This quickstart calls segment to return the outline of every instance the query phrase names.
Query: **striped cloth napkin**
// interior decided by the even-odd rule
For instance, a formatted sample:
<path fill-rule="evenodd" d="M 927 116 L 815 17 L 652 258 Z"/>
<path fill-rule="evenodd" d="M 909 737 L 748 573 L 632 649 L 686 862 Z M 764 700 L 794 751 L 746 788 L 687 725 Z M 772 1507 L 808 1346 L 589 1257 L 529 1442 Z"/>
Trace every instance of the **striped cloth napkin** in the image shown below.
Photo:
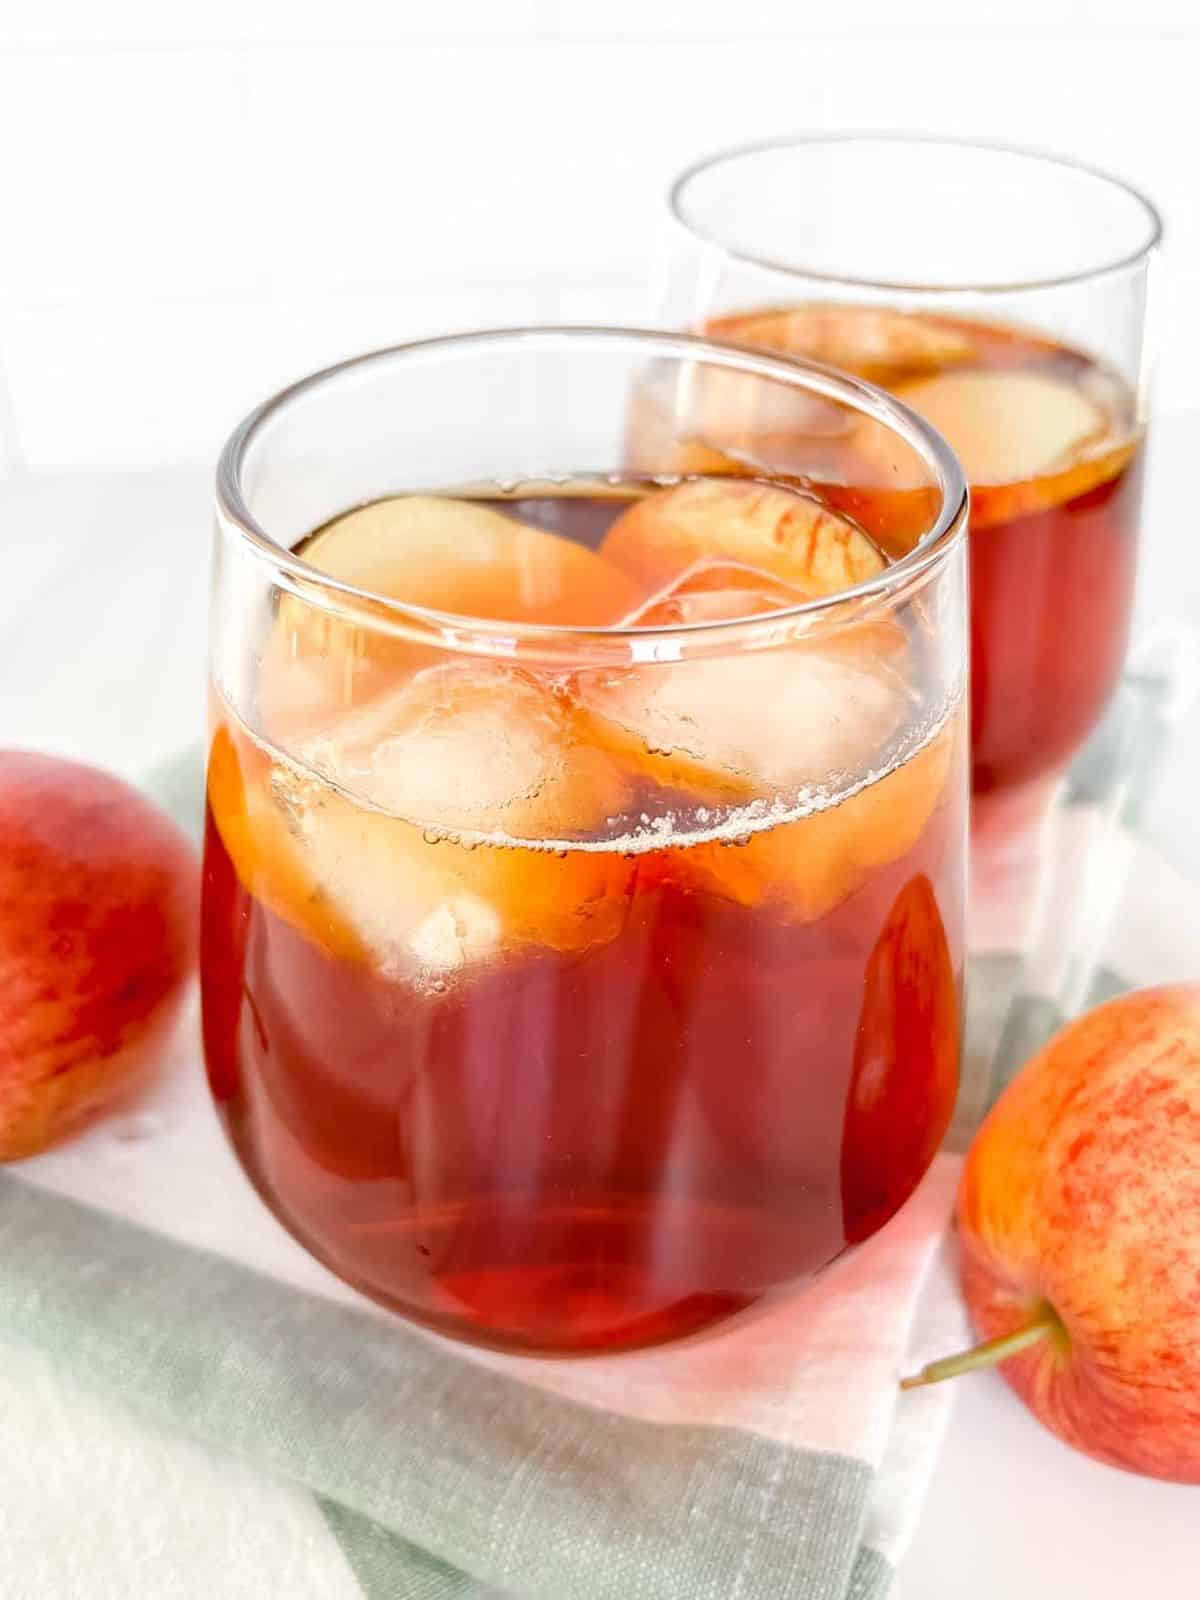
<path fill-rule="evenodd" d="M 637 1354 L 565 1363 L 472 1352 L 410 1327 L 363 1301 L 295 1246 L 255 1197 L 223 1142 L 202 1081 L 194 1006 L 151 1095 L 134 1111 L 0 1177 L 0 1525 L 5 1591 L 26 1600 L 209 1600 L 309 1599 L 436 1600 L 495 1592 L 554 1600 L 868 1600 L 884 1596 L 913 1530 L 954 1386 L 899 1394 L 898 1376 L 961 1344 L 966 1332 L 944 1239 L 959 1158 L 942 1155 L 913 1199 L 887 1227 L 794 1298 L 705 1341 Z M 1105 884 L 1115 938 L 1088 956 L 1101 987 L 1172 978 L 1200 937 L 1192 888 L 1151 852 L 1140 853 L 1120 825 L 1130 789 L 1108 782 L 1077 790 L 1059 818 L 1061 859 L 1095 877 L 1095 855 L 1061 843 L 1101 826 L 1130 847 L 1100 854 L 1118 865 L 1120 884 Z M 1053 994 L 1033 994 L 1027 969 L 1011 1006 L 1012 956 L 979 961 L 972 1011 L 1003 1040 L 1053 1021 Z M 194 758 L 158 775 L 155 790 L 180 816 L 191 815 L 200 786 Z M 982 1104 L 994 1039 L 975 1063 L 966 1103 Z"/>

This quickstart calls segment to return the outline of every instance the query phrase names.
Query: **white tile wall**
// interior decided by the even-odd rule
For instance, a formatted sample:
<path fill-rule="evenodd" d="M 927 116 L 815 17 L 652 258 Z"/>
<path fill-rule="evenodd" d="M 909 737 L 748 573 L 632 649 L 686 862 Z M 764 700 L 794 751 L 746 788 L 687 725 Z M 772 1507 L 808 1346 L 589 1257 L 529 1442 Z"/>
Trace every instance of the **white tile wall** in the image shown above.
<path fill-rule="evenodd" d="M 141 465 L 211 455 L 232 420 L 273 385 L 350 350 L 441 328 L 540 317 L 646 319 L 646 277 L 667 178 L 693 155 L 731 141 L 802 128 L 895 127 L 995 137 L 1058 149 L 1125 173 L 1157 195 L 1168 216 L 1170 253 L 1162 284 L 1160 404 L 1194 408 L 1193 373 L 1200 355 L 1200 220 L 1194 200 L 1194 153 L 1200 145 L 1200 25 L 1167 0 L 1121 5 L 1093 0 L 910 0 L 845 0 L 821 13 L 799 0 L 442 0 L 431 6 L 372 0 L 165 7 L 148 0 L 11 0 L 0 12 L 0 216 L 0 466 Z"/>

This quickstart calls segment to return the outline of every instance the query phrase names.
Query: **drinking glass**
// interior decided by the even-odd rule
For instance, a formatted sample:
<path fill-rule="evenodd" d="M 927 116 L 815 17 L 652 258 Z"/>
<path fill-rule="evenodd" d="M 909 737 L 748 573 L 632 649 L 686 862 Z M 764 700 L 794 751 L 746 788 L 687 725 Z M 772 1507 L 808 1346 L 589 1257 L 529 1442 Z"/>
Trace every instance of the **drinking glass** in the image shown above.
<path fill-rule="evenodd" d="M 1124 182 L 1076 164 L 1020 150 L 915 137 L 851 135 L 795 139 L 726 151 L 689 168 L 671 188 L 668 245 L 656 309 L 662 321 L 744 344 L 821 360 L 881 384 L 933 422 L 958 456 L 971 487 L 971 776 L 980 818 L 993 795 L 1011 800 L 1062 770 L 1099 718 L 1120 674 L 1130 622 L 1144 451 L 1143 336 L 1148 270 L 1161 230 L 1153 205 Z M 883 456 L 878 482 L 898 482 L 895 462 Z"/>
<path fill-rule="evenodd" d="M 876 389 L 826 371 L 685 336 L 604 328 L 477 332 L 380 351 L 312 376 L 259 407 L 230 438 L 218 467 L 202 958 L 205 1051 L 212 1092 L 236 1154 L 267 1205 L 308 1249 L 351 1284 L 412 1319 L 480 1344 L 564 1353 L 625 1348 L 695 1332 L 807 1277 L 896 1212 L 930 1163 L 954 1105 L 959 1060 L 965 821 L 965 489 L 955 461 L 935 432 Z M 798 413 L 896 454 L 906 489 L 832 503 L 805 486 L 821 437 L 785 439 L 771 470 L 679 474 L 635 464 L 715 426 L 718 436 Z"/>

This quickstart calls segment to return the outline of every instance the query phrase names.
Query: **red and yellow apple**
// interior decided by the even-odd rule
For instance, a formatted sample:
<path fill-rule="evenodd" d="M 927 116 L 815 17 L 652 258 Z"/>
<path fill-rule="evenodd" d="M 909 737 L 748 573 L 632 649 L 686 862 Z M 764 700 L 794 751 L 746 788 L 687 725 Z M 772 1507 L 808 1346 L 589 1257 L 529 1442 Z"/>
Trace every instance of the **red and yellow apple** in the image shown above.
<path fill-rule="evenodd" d="M 1200 1484 L 1200 983 L 1147 989 L 1110 1002 L 1072 1023 L 1031 1060 L 1000 1098 L 977 1135 L 963 1171 L 958 1208 L 963 1288 L 973 1323 L 987 1342 L 969 1354 L 934 1363 L 905 1386 L 929 1382 L 993 1361 L 1040 1421 L 1069 1443 L 1105 1462 L 1156 1477 Z"/>
<path fill-rule="evenodd" d="M 194 959 L 199 875 L 193 850 L 178 829 L 137 791 L 109 774 L 69 761 L 25 751 L 0 751 L 0 1161 L 33 1155 L 140 1084 L 153 1060 L 153 1044 L 173 1016 Z"/>

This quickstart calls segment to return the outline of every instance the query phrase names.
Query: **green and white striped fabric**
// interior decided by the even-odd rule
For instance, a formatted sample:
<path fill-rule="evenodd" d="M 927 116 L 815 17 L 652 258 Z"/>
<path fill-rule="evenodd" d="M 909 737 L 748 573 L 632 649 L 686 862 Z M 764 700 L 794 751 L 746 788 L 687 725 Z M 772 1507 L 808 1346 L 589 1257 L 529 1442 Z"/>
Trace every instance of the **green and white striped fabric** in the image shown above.
<path fill-rule="evenodd" d="M 317 1499 L 327 1528 L 368 1596 L 446 1596 L 468 1593 L 465 1573 L 521 1594 L 595 1600 L 879 1596 L 909 1527 L 946 1408 L 945 1394 L 896 1397 L 898 1372 L 960 1336 L 953 1297 L 943 1281 L 919 1315 L 917 1283 L 931 1271 L 952 1175 L 945 1166 L 888 1238 L 829 1274 L 816 1293 L 746 1329 L 686 1350 L 577 1365 L 475 1359 L 373 1312 L 239 1264 L 226 1252 L 199 1249 L 16 1177 L 0 1178 L 1 1333 L 34 1347 L 64 1381 L 91 1392 L 87 1426 L 64 1441 L 90 1480 L 116 1464 L 103 1400 L 124 1408 L 155 1436 L 154 1543 L 143 1537 L 144 1499 L 112 1508 L 125 1527 L 112 1576 L 88 1567 L 79 1595 L 201 1594 L 195 1576 L 154 1570 L 164 1543 L 164 1496 L 174 1501 L 172 1520 L 203 1526 L 211 1484 L 193 1492 L 195 1462 L 165 1442 L 169 1428 L 258 1470 L 261 1484 L 240 1470 L 234 1482 L 250 1527 L 223 1561 L 248 1564 L 241 1586 L 224 1577 L 219 1594 L 307 1594 L 292 1572 L 295 1510 L 280 1485 L 300 1485 Z M 20 1439 L 23 1471 L 43 1481 L 65 1468 Z M 21 1598 L 71 1591 L 25 1580 Z M 214 1520 L 212 1539 L 229 1538 L 228 1510 Z M 125 1449 L 138 1450 L 137 1431 L 125 1428 Z M 251 1199 L 236 1193 L 229 1220 Z"/>

